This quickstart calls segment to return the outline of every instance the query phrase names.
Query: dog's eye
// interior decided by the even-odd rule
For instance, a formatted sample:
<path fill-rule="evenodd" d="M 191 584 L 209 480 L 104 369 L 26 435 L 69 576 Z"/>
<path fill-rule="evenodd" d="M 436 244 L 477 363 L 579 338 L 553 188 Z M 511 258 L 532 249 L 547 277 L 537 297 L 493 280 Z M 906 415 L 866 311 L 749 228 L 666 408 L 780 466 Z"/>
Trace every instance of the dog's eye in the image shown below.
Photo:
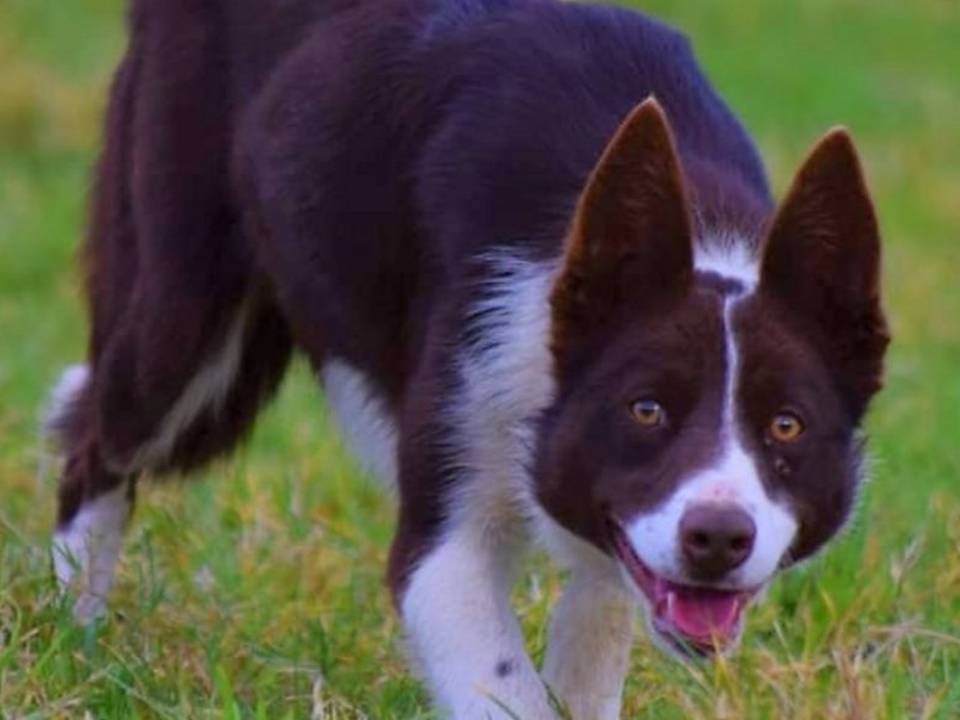
<path fill-rule="evenodd" d="M 659 403 L 653 400 L 647 399 L 634 401 L 630 406 L 630 411 L 633 418 L 638 424 L 648 428 L 658 427 L 664 424 L 666 417 L 665 411 Z"/>
<path fill-rule="evenodd" d="M 771 422 L 769 430 L 771 437 L 775 440 L 781 443 L 791 443 L 797 440 L 801 436 L 805 429 L 803 422 L 795 414 L 788 412 L 783 412 L 776 415 Z"/>

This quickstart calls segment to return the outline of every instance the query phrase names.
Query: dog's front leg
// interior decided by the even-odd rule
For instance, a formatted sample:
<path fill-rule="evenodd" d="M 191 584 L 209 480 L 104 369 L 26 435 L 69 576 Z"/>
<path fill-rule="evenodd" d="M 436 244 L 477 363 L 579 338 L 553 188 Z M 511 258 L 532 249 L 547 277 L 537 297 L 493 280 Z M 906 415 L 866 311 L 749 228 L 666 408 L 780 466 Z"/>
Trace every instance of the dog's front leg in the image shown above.
<path fill-rule="evenodd" d="M 616 720 L 620 717 L 623 686 L 629 663 L 636 606 L 619 579 L 605 568 L 591 567 L 585 563 L 574 568 L 571 578 L 553 612 L 543 673 L 545 681 L 575 720 Z"/>
<path fill-rule="evenodd" d="M 412 571 L 400 598 L 400 607 L 413 649 L 436 701 L 447 717 L 457 720 L 553 720 L 557 717 L 551 709 L 545 688 L 524 647 L 521 629 L 510 605 L 511 568 L 515 545 L 500 533 L 481 523 L 463 521 L 451 525 L 421 558 Z"/>

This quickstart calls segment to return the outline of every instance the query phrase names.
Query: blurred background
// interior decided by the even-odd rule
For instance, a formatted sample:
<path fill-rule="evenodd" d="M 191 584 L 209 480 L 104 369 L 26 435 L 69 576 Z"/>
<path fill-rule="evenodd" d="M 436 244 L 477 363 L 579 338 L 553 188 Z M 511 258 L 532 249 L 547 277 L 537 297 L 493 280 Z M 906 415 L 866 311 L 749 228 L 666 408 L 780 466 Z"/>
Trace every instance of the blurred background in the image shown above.
<path fill-rule="evenodd" d="M 60 368 L 83 357 L 86 326 L 73 257 L 83 232 L 89 171 L 96 154 L 109 76 L 125 45 L 121 0 L 0 0 L 0 715 L 19 717 L 129 717 L 430 717 L 421 688 L 406 672 L 399 629 L 380 581 L 391 530 L 391 503 L 366 483 L 331 431 L 320 394 L 299 365 L 244 452 L 204 473 L 209 482 L 157 487 L 144 492 L 112 604 L 116 613 L 107 628 L 84 632 L 71 628 L 50 581 L 46 544 L 52 521 L 55 479 L 37 436 L 39 409 Z M 742 654 L 729 664 L 684 669 L 639 643 L 624 717 L 960 718 L 960 3 L 956 0 L 649 0 L 633 4 L 687 31 L 708 74 L 757 139 L 779 193 L 815 139 L 832 125 L 848 125 L 859 144 L 878 206 L 885 243 L 885 296 L 895 332 L 886 388 L 870 415 L 874 469 L 858 517 L 838 547 L 776 585 L 769 600 L 753 614 Z M 548 608 L 561 579 L 537 559 L 516 594 L 532 648 L 541 653 Z"/>

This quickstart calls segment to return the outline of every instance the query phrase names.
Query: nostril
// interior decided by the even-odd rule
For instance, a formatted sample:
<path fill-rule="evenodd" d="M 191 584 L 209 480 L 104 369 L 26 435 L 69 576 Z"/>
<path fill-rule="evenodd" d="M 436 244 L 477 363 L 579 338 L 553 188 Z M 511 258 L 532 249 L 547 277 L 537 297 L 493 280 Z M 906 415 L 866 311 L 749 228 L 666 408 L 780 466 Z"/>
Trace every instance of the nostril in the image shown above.
<path fill-rule="evenodd" d="M 743 562 L 752 550 L 755 538 L 756 530 L 752 519 L 746 513 L 742 513 L 742 517 L 738 518 L 730 528 L 727 537 L 727 547 L 730 554 L 730 561 L 738 565 Z"/>
<path fill-rule="evenodd" d="M 694 547 L 700 549 L 705 549 L 709 548 L 711 541 L 710 536 L 704 532 L 692 532 L 689 537 L 689 543 Z"/>

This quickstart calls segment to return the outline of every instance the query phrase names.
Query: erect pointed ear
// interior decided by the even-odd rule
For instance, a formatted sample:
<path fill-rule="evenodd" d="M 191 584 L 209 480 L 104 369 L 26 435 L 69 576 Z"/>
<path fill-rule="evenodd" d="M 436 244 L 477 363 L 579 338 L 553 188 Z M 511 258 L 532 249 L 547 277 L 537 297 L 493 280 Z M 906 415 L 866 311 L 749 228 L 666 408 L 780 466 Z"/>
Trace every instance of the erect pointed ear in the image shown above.
<path fill-rule="evenodd" d="M 819 141 L 801 168 L 776 215 L 767 238 L 761 269 L 760 291 L 776 297 L 812 327 L 828 345 L 830 366 L 839 372 L 841 383 L 848 389 L 851 409 L 858 417 L 882 383 L 883 357 L 890 338 L 880 302 L 881 253 L 878 226 L 854 144 L 846 130 L 836 128 Z"/>
<path fill-rule="evenodd" d="M 692 280 L 692 254 L 689 210 L 680 166 L 666 115 L 657 101 L 651 97 L 636 107 L 620 125 L 592 172 L 577 204 L 559 278 L 552 292 L 553 348 L 559 356 L 568 345 L 599 327 L 616 312 L 650 310 L 687 290 Z"/>

